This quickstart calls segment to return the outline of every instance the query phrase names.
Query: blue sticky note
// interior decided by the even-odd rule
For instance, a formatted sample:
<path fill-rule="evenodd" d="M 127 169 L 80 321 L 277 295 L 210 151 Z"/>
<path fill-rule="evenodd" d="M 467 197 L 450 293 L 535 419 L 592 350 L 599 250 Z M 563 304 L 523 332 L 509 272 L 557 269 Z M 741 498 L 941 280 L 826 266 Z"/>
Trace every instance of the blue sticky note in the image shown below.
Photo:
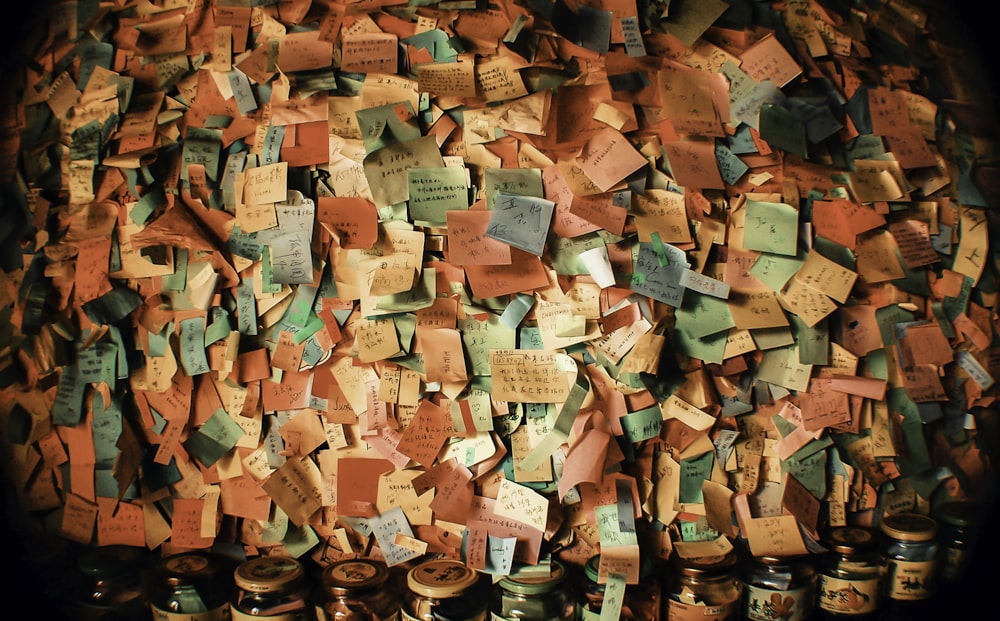
<path fill-rule="evenodd" d="M 488 237 L 502 241 L 512 246 L 538 256 L 542 255 L 554 211 L 555 203 L 546 199 L 505 193 L 497 193 L 486 234 Z"/>
<path fill-rule="evenodd" d="M 186 375 L 193 376 L 206 373 L 210 371 L 205 348 L 205 319 L 201 317 L 193 317 L 180 321 L 180 357 L 182 367 Z"/>
<path fill-rule="evenodd" d="M 413 532 L 401 507 L 393 507 L 385 512 L 368 519 L 369 524 L 374 532 L 378 544 L 384 555 L 387 565 L 394 566 L 420 556 L 418 551 L 395 544 L 395 540 L 397 533 L 413 538 Z"/>

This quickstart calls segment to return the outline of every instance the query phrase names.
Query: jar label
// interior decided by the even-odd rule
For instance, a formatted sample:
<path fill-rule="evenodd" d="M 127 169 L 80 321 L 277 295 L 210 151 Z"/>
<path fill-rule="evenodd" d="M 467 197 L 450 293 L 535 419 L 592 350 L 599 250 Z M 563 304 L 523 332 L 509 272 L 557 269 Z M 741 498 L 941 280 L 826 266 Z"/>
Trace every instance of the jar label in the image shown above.
<path fill-rule="evenodd" d="M 819 608 L 829 612 L 848 615 L 858 615 L 871 613 L 877 608 L 878 599 L 879 578 L 847 580 L 821 574 L 819 582 L 818 603 Z"/>
<path fill-rule="evenodd" d="M 935 567 L 934 561 L 911 561 L 889 560 L 887 565 L 886 582 L 886 592 L 889 598 L 900 600 L 919 600 L 928 598 L 932 593 L 932 585 Z"/>
<path fill-rule="evenodd" d="M 815 601 L 810 597 L 811 589 L 807 587 L 787 590 L 778 590 L 759 587 L 746 584 L 746 606 L 744 612 L 745 617 L 754 621 L 773 621 L 779 619 L 783 621 L 801 621 L 809 617 L 813 611 Z"/>
<path fill-rule="evenodd" d="M 300 621 L 308 618 L 307 611 L 303 609 L 286 613 L 274 615 L 254 615 L 243 612 L 235 608 L 231 608 L 231 613 L 232 619 L 236 621 Z"/>
<path fill-rule="evenodd" d="M 185 613 L 168 611 L 163 610 L 151 605 L 151 608 L 153 621 L 228 621 L 231 617 L 231 606 L 227 603 L 210 611 Z"/>
<path fill-rule="evenodd" d="M 958 581 L 964 572 L 965 566 L 970 556 L 968 551 L 954 548 L 943 548 L 944 552 L 942 560 L 942 570 L 941 574 L 944 579 L 950 582 Z"/>
<path fill-rule="evenodd" d="M 726 621 L 738 619 L 738 599 L 728 603 L 713 605 L 683 603 L 672 599 L 668 603 L 668 621 Z"/>

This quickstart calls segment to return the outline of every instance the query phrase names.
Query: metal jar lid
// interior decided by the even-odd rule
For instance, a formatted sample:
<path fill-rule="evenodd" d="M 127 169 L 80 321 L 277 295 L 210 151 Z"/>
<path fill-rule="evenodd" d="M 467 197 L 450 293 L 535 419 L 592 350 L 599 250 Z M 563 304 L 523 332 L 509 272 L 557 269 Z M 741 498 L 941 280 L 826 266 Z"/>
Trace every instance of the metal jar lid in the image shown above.
<path fill-rule="evenodd" d="M 545 566 L 524 566 L 499 580 L 499 586 L 507 591 L 523 595 L 536 595 L 550 592 L 559 586 L 567 576 L 565 568 L 559 561 L 551 561 L 547 572 Z"/>
<path fill-rule="evenodd" d="M 676 557 L 675 564 L 682 575 L 694 577 L 710 577 L 722 575 L 734 568 L 738 560 L 736 553 L 732 550 L 724 554 L 690 557 L 691 558 Z"/>
<path fill-rule="evenodd" d="M 345 559 L 334 562 L 325 568 L 321 576 L 321 583 L 326 590 L 335 595 L 344 595 L 354 592 L 375 589 L 383 585 L 389 579 L 390 571 L 385 563 L 371 559 L 363 558 Z"/>
<path fill-rule="evenodd" d="M 154 571 L 167 584 L 175 586 L 182 585 L 188 585 L 213 581 L 217 577 L 221 567 L 220 561 L 208 553 L 196 551 L 178 553 L 162 558 L 157 564 Z"/>
<path fill-rule="evenodd" d="M 280 591 L 304 576 L 304 569 L 300 562 L 293 558 L 275 555 L 257 557 L 241 563 L 234 571 L 234 582 L 237 587 L 249 592 L 259 593 Z"/>
<path fill-rule="evenodd" d="M 407 586 L 413 592 L 427 597 L 438 598 L 447 598 L 459 596 L 476 584 L 479 578 L 477 572 L 458 561 L 446 559 L 439 559 L 425 562 L 410 569 L 407 575 Z"/>
<path fill-rule="evenodd" d="M 829 549 L 840 554 L 853 555 L 874 550 L 877 545 L 876 532 L 868 528 L 852 526 L 840 526 L 832 529 L 828 532 L 825 539 Z"/>
<path fill-rule="evenodd" d="M 934 538 L 938 528 L 936 520 L 928 516 L 915 513 L 902 513 L 883 517 L 880 526 L 883 533 L 887 536 L 900 541 L 908 541 L 913 542 L 928 541 Z"/>

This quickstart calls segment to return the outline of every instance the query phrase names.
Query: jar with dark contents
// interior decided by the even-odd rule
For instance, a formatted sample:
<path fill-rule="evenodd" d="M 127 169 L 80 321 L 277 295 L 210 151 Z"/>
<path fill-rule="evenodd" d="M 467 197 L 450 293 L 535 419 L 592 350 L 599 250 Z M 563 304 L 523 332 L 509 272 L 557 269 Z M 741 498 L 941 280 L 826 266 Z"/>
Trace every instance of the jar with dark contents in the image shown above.
<path fill-rule="evenodd" d="M 666 618 L 670 621 L 735 621 L 740 619 L 740 606 L 743 584 L 737 572 L 738 555 L 734 549 L 725 554 L 686 558 L 675 555 L 672 561 L 672 573 L 668 576 L 666 604 L 667 610 Z"/>
<path fill-rule="evenodd" d="M 265 619 L 273 621 L 310 621 L 312 617 L 304 566 L 295 558 L 280 556 L 261 556 L 242 562 L 234 571 L 234 588 L 231 603 L 231 618 L 242 621 Z"/>
<path fill-rule="evenodd" d="M 494 586 L 491 596 L 490 614 L 493 621 L 519 620 L 530 621 L 569 621 L 577 619 L 577 609 L 566 569 L 559 561 L 553 561 L 549 564 L 529 565 L 520 567 L 500 579 Z"/>
<path fill-rule="evenodd" d="M 940 546 L 939 553 L 938 573 L 942 584 L 955 584 L 964 576 L 969 561 L 979 541 L 985 518 L 985 508 L 982 504 L 972 501 L 951 501 L 941 505 L 936 514 L 939 525 L 938 541 Z"/>
<path fill-rule="evenodd" d="M 315 610 L 318 621 L 396 621 L 400 616 L 401 596 L 394 587 L 390 570 L 384 562 L 375 559 L 357 558 L 336 561 L 324 568 L 321 574 Z"/>
<path fill-rule="evenodd" d="M 486 576 L 458 561 L 449 559 L 436 559 L 423 562 L 411 568 L 407 574 L 407 588 L 404 594 L 401 618 L 408 621 L 483 621 L 488 618 L 489 594 L 491 582 Z"/>
<path fill-rule="evenodd" d="M 75 612 L 80 621 L 116 621 L 149 619 L 150 613 L 142 598 L 141 571 L 146 554 L 144 549 L 125 545 L 113 545 L 86 549 L 76 558 Z"/>
<path fill-rule="evenodd" d="M 824 536 L 822 542 L 827 551 L 820 555 L 817 603 L 817 618 L 822 619 L 844 619 L 867 620 L 876 618 L 881 604 L 881 580 L 878 533 L 872 529 L 858 526 L 840 526 L 830 529 Z"/>
<path fill-rule="evenodd" d="M 143 587 L 154 621 L 217 621 L 230 619 L 229 595 L 233 587 L 232 574 L 233 563 L 219 555 L 204 551 L 190 551 L 174 554 L 160 559 L 146 574 Z"/>
<path fill-rule="evenodd" d="M 747 559 L 743 569 L 743 600 L 742 611 L 743 617 L 752 621 L 801 621 L 811 618 L 815 608 L 817 575 L 811 559 L 807 556 L 782 557 L 774 556 L 755 556 Z"/>
<path fill-rule="evenodd" d="M 902 513 L 883 517 L 879 526 L 883 535 L 881 546 L 882 583 L 885 606 L 893 613 L 912 609 L 935 594 L 938 545 L 936 538 L 938 529 L 936 520 L 929 516 L 915 513 Z"/>
<path fill-rule="evenodd" d="M 625 585 L 619 617 L 622 621 L 656 621 L 660 620 L 662 601 L 662 587 L 655 575 L 653 562 L 646 557 L 640 557 L 640 574 L 638 583 Z M 589 558 L 584 567 L 585 581 L 580 600 L 580 618 L 586 620 L 598 620 L 605 603 L 607 584 L 600 582 L 600 553 Z"/>

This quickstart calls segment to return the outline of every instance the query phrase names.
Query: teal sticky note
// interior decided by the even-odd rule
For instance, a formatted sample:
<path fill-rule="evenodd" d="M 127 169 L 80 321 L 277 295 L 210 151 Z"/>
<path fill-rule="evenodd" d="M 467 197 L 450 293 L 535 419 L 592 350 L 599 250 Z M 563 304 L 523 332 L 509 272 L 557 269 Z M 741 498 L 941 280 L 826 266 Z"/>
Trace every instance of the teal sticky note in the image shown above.
<path fill-rule="evenodd" d="M 682 327 L 678 327 L 673 334 L 672 344 L 675 348 L 688 357 L 700 359 L 707 363 L 722 364 L 724 360 L 724 355 L 728 332 L 724 331 L 702 337 L 693 336 Z"/>
<path fill-rule="evenodd" d="M 447 210 L 467 210 L 470 204 L 467 177 L 468 173 L 466 167 L 446 166 L 431 168 L 412 168 L 407 171 L 408 197 L 408 207 L 410 219 L 415 223 L 426 223 L 432 226 L 442 227 L 447 226 Z"/>
<path fill-rule="evenodd" d="M 827 452 L 821 450 L 804 457 L 799 457 L 798 452 L 782 462 L 782 469 L 791 475 L 817 498 L 825 498 L 827 491 L 827 470 L 826 466 Z M 827 445 L 833 442 L 828 440 Z"/>
<path fill-rule="evenodd" d="M 663 415 L 658 406 L 653 406 L 629 413 L 619 418 L 626 438 L 633 444 L 658 436 L 662 427 Z"/>
<path fill-rule="evenodd" d="M 207 467 L 211 467 L 215 463 L 235 446 L 244 433 L 241 427 L 229 416 L 224 409 L 220 408 L 183 443 L 185 449 Z"/>
<path fill-rule="evenodd" d="M 737 184 L 740 178 L 749 170 L 749 166 L 744 162 L 725 145 L 721 142 L 717 141 L 715 147 L 715 154 L 718 168 L 724 182 L 729 185 L 733 185 Z"/>
<path fill-rule="evenodd" d="M 702 483 L 711 479 L 715 456 L 714 451 L 709 451 L 700 456 L 680 461 L 681 475 L 678 501 L 682 503 L 703 503 Z"/>
<path fill-rule="evenodd" d="M 773 253 L 788 256 L 796 256 L 798 239 L 799 215 L 797 210 L 789 204 L 763 201 L 748 200 L 746 206 L 744 237 L 744 247 L 750 250 Z"/>
<path fill-rule="evenodd" d="M 477 376 L 490 376 L 492 372 L 490 364 L 490 349 L 512 349 L 517 347 L 516 342 L 517 332 L 502 323 L 499 316 L 490 313 L 483 316 L 482 320 L 471 314 L 457 320 L 457 326 L 461 333 L 471 373 Z"/>
<path fill-rule="evenodd" d="M 485 235 L 540 257 L 544 250 L 545 242 L 549 232 L 555 205 L 553 201 L 541 198 L 502 193 L 497 193 Z"/>
<path fill-rule="evenodd" d="M 363 142 L 367 153 L 371 153 L 379 149 L 396 143 L 407 142 L 420 138 L 422 134 L 413 109 L 409 101 L 401 101 L 358 110 L 355 114 L 362 136 Z"/>
<path fill-rule="evenodd" d="M 765 104 L 760 107 L 758 124 L 760 136 L 771 146 L 800 156 L 804 158 L 808 157 L 807 138 L 805 123 L 800 116 L 780 105 L 770 104 Z"/>
<path fill-rule="evenodd" d="M 206 176 L 213 181 L 217 179 L 220 172 L 220 160 L 222 148 L 222 131 L 195 127 L 191 127 L 186 130 L 182 148 L 181 179 L 186 182 L 188 181 L 188 166 L 194 164 L 205 166 Z"/>

